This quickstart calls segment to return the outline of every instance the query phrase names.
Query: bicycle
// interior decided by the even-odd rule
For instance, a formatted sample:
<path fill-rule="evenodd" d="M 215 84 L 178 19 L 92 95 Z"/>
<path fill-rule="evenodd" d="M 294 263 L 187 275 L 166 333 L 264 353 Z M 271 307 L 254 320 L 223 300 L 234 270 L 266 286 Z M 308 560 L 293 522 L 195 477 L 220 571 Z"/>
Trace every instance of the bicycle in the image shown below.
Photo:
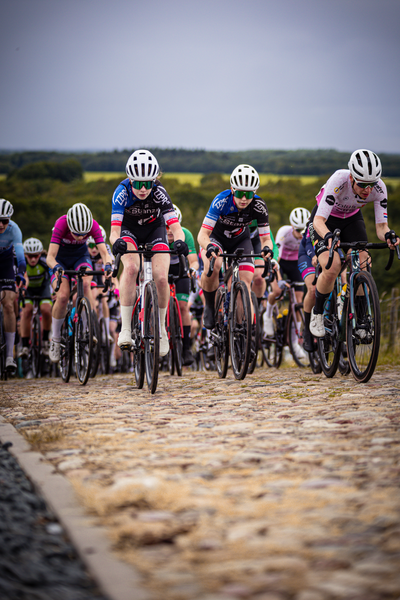
<path fill-rule="evenodd" d="M 224 252 L 219 254 L 223 259 L 225 269 L 224 282 L 217 290 L 215 301 L 215 326 L 211 333 L 211 340 L 215 350 L 215 360 L 219 377 L 226 378 L 230 355 L 234 377 L 239 380 L 244 379 L 247 373 L 250 359 L 252 334 L 252 325 L 250 297 L 246 284 L 239 279 L 239 259 L 244 258 L 254 258 L 255 254 L 244 254 L 244 249 L 238 248 L 232 255 Z M 210 262 L 210 268 L 206 276 L 210 277 L 213 271 L 215 260 L 214 256 Z M 232 262 L 230 268 L 226 270 L 226 262 L 230 258 Z M 231 282 L 230 291 L 226 287 L 231 276 Z"/>
<path fill-rule="evenodd" d="M 283 354 L 283 348 L 288 344 L 291 355 L 297 366 L 302 368 L 308 366 L 309 360 L 306 353 L 304 358 L 299 357 L 296 353 L 295 341 L 297 341 L 302 349 L 302 332 L 304 328 L 304 322 L 303 303 L 298 303 L 296 298 L 295 287 L 303 284 L 303 282 L 293 282 L 287 281 L 289 287 L 285 286 L 282 291 L 281 295 L 273 308 L 274 336 L 269 336 L 264 333 L 261 340 L 261 348 L 264 360 L 269 367 L 279 368 L 282 362 Z"/>
<path fill-rule="evenodd" d="M 152 257 L 158 253 L 173 253 L 173 251 L 165 250 L 152 251 L 153 243 L 143 245 L 136 250 L 130 250 L 125 253 L 139 254 L 140 259 L 139 282 L 136 293 L 136 298 L 132 314 L 131 327 L 133 363 L 136 384 L 139 389 L 143 387 L 145 373 L 149 390 L 153 395 L 157 388 L 159 369 L 159 358 L 160 330 L 158 296 L 156 286 L 152 274 Z M 113 277 L 117 277 L 121 254 L 116 255 Z"/>
<path fill-rule="evenodd" d="M 40 303 L 44 300 L 51 300 L 51 298 L 44 298 L 40 296 L 32 296 L 28 299 L 32 300 L 33 305 L 32 312 L 30 346 L 28 359 L 32 372 L 33 378 L 39 378 L 42 373 L 43 360 L 42 347 L 41 314 Z"/>
<path fill-rule="evenodd" d="M 336 286 L 324 304 L 324 313 L 325 336 L 318 339 L 318 350 L 323 370 L 328 377 L 333 377 L 339 365 L 340 355 L 342 344 L 346 341 L 348 360 L 351 371 L 355 380 L 360 383 L 366 383 L 372 376 L 378 359 L 380 343 L 380 310 L 378 290 L 371 273 L 367 270 L 363 270 L 359 255 L 360 251 L 367 251 L 371 249 L 388 249 L 387 243 L 372 243 L 364 242 L 340 243 L 342 270 L 349 268 L 349 276 L 340 318 L 338 313 L 337 290 Z M 340 231 L 335 229 L 326 269 L 331 267 L 335 247 L 340 240 Z M 390 255 L 385 270 L 389 270 L 393 262 L 394 251 L 390 249 Z M 400 249 L 396 247 L 398 260 L 400 258 Z M 351 251 L 346 257 L 343 252 Z"/>
<path fill-rule="evenodd" d="M 168 281 L 170 288 L 170 297 L 167 308 L 167 330 L 170 346 L 168 357 L 168 365 L 170 374 L 174 375 L 175 369 L 178 376 L 182 376 L 183 356 L 182 358 L 183 348 L 183 326 L 182 317 L 176 293 L 176 287 L 175 282 L 185 276 L 186 272 L 186 264 L 185 257 L 179 256 L 179 275 L 168 274 Z"/>
<path fill-rule="evenodd" d="M 76 278 L 77 282 L 76 293 L 76 307 L 73 306 L 72 298 L 75 290 L 71 291 L 70 298 L 67 309 L 67 313 L 64 319 L 61 330 L 60 353 L 60 366 L 61 376 L 64 382 L 68 382 L 72 371 L 72 365 L 73 359 L 75 364 L 75 373 L 81 385 L 86 385 L 92 368 L 93 348 L 93 318 L 91 306 L 89 300 L 84 296 L 83 287 L 83 276 L 103 275 L 103 271 L 96 271 L 90 270 L 83 266 L 78 270 L 63 270 L 64 274 Z M 58 279 L 55 291 L 57 292 L 61 284 L 62 275 L 58 272 Z M 106 279 L 104 293 L 107 289 L 109 279 Z"/>

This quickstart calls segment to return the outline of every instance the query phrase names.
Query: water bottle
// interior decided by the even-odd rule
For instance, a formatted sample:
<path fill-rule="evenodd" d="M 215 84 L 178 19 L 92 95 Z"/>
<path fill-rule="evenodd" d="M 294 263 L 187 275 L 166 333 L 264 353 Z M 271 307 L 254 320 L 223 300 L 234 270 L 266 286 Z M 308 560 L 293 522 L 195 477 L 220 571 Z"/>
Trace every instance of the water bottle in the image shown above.
<path fill-rule="evenodd" d="M 325 302 L 324 309 L 324 318 L 328 317 L 329 315 L 330 308 L 332 295 L 332 291 Z"/>
<path fill-rule="evenodd" d="M 346 295 L 347 283 L 345 283 L 342 288 L 342 289 L 337 296 L 337 308 L 339 322 L 341 320 L 343 309 L 345 297 Z"/>

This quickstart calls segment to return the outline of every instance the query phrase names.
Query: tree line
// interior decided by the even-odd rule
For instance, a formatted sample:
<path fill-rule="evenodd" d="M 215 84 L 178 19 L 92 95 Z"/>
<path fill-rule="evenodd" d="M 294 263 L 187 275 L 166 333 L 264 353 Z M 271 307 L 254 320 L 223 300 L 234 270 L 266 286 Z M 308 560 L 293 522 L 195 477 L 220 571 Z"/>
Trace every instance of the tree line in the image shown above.
<path fill-rule="evenodd" d="M 240 163 L 249 163 L 262 173 L 269 173 L 281 175 L 297 175 L 328 176 L 336 170 L 342 168 L 346 168 L 351 152 L 341 152 L 329 149 L 311 150 L 252 150 L 236 152 L 221 152 L 196 149 L 191 150 L 185 149 L 149 148 L 156 156 L 163 172 L 190 172 L 207 174 L 212 172 L 229 173 Z M 11 174 L 22 167 L 30 164 L 50 161 L 54 163 L 61 163 L 67 160 L 73 160 L 79 163 L 83 171 L 108 172 L 124 172 L 127 159 L 135 149 L 129 149 L 99 152 L 74 153 L 56 152 L 32 152 L 0 152 L 0 174 Z M 383 165 L 384 177 L 400 177 L 400 154 L 379 154 Z"/>
<path fill-rule="evenodd" d="M 52 228 L 56 220 L 65 213 L 75 202 L 83 202 L 90 208 L 95 219 L 109 232 L 110 228 L 111 204 L 112 195 L 122 176 L 109 180 L 101 179 L 86 183 L 80 176 L 67 181 L 49 176 L 55 173 L 48 170 L 46 178 L 21 176 L 22 170 L 0 181 L 0 196 L 9 200 L 14 206 L 14 219 L 21 228 L 24 240 L 32 236 L 41 239 L 45 247 L 49 245 Z M 292 209 L 298 206 L 303 206 L 311 211 L 315 203 L 315 196 L 326 180 L 325 176 L 313 182 L 305 184 L 299 179 L 282 179 L 260 186 L 258 193 L 267 203 L 271 229 L 275 236 L 279 227 L 289 224 L 289 215 Z M 220 173 L 208 173 L 203 176 L 200 186 L 196 187 L 188 183 L 182 185 L 176 178 L 161 179 L 174 203 L 178 205 L 183 215 L 183 225 L 193 233 L 195 239 L 212 200 L 216 194 L 228 187 L 227 182 Z M 387 259 L 387 252 L 375 251 L 373 255 L 373 272 L 380 293 L 397 286 L 400 279 L 400 261 L 395 260 L 392 268 L 388 273 L 384 269 Z M 400 233 L 400 186 L 395 187 L 388 184 L 388 205 L 389 225 Z M 373 205 L 368 205 L 362 209 L 370 241 L 376 241 Z"/>

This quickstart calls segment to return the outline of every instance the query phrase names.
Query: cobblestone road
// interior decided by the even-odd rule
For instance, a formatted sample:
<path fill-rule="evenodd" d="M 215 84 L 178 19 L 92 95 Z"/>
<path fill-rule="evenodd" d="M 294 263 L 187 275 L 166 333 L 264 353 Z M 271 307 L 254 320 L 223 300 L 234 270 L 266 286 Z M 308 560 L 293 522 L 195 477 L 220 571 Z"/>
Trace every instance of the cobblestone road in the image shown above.
<path fill-rule="evenodd" d="M 365 600 L 398 599 L 400 595 L 400 378 L 398 368 L 379 368 L 369 384 L 359 385 L 350 377 L 327 378 L 289 367 L 278 370 L 260 369 L 243 381 L 219 380 L 216 373 L 185 373 L 181 379 L 162 374 L 156 395 L 135 389 L 130 374 L 96 378 L 83 388 L 73 381 L 66 385 L 58 380 L 27 381 L 15 380 L 0 384 L 0 414 L 15 426 L 74 485 L 84 505 L 107 529 L 119 556 L 141 571 L 143 586 L 159 600 L 229 600 L 237 598 L 260 600 Z"/>

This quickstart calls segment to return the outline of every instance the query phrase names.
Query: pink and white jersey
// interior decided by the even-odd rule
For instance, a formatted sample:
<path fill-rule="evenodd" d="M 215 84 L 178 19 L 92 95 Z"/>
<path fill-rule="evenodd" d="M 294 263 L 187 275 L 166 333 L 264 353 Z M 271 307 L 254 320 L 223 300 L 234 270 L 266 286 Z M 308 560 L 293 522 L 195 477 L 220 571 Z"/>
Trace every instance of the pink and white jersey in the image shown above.
<path fill-rule="evenodd" d="M 321 189 L 316 198 L 318 204 L 318 208 L 315 216 L 320 216 L 326 219 L 330 216 L 344 218 L 352 216 L 355 214 L 368 203 L 374 203 L 375 219 L 376 223 L 387 223 L 387 190 L 385 184 L 380 179 L 365 200 L 355 193 L 352 187 L 350 179 L 350 170 L 342 169 L 335 172 Z"/>
<path fill-rule="evenodd" d="M 54 243 L 64 247 L 75 247 L 75 249 L 80 246 L 86 245 L 87 239 L 91 236 L 93 237 L 96 244 L 105 243 L 98 223 L 94 219 L 91 230 L 83 237 L 78 240 L 74 238 L 67 224 L 67 216 L 65 215 L 57 220 L 54 227 L 50 243 Z"/>
<path fill-rule="evenodd" d="M 279 258 L 284 260 L 297 261 L 299 248 L 302 238 L 299 239 L 295 238 L 292 225 L 282 226 L 278 231 L 275 238 L 275 242 L 279 249 Z"/>

